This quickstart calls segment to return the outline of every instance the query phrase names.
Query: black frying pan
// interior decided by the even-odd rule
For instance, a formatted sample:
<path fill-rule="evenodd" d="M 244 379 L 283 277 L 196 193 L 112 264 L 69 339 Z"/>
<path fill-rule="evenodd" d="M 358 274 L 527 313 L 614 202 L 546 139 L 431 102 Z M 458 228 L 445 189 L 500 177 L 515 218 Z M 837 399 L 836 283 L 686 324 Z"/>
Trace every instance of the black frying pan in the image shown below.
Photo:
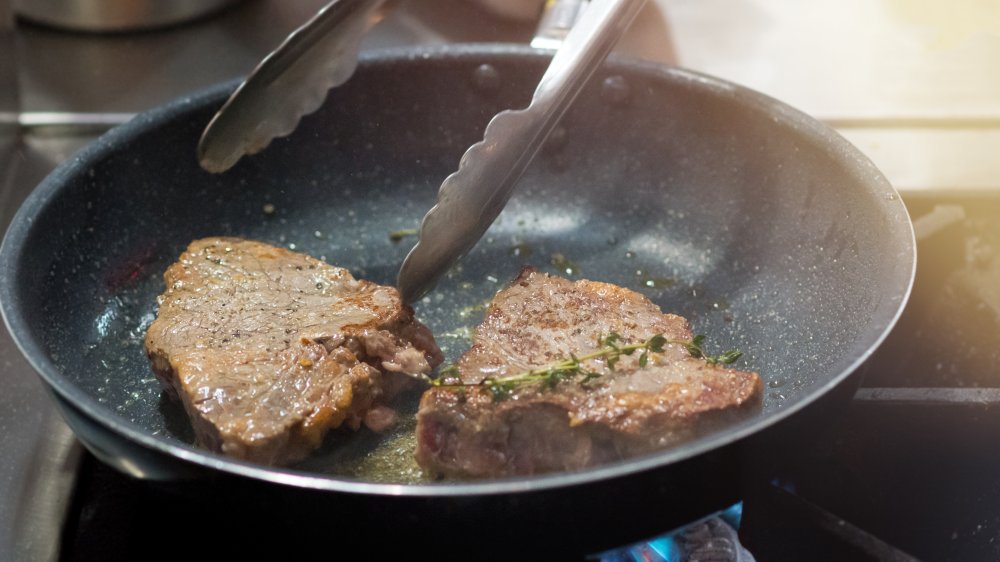
<path fill-rule="evenodd" d="M 412 540 L 464 536 L 453 529 L 495 523 L 542 544 L 553 534 L 542 525 L 563 516 L 578 548 L 594 550 L 644 536 L 737 499 L 741 454 L 786 420 L 845 382 L 886 336 L 906 301 L 914 273 L 915 249 L 909 216 L 894 190 L 867 159 L 830 129 L 773 99 L 701 74 L 635 62 L 611 61 L 592 79 L 526 176 L 500 219 L 459 267 L 414 308 L 452 360 L 469 344 L 464 330 L 481 320 L 475 309 L 525 265 L 618 284 L 646 294 L 666 310 L 685 315 L 718 351 L 737 346 L 746 353 L 739 366 L 759 371 L 766 381 L 764 405 L 756 416 L 660 453 L 575 473 L 472 483 L 408 483 L 404 475 L 371 477 L 353 472 L 345 458 L 377 445 L 370 436 L 334 436 L 329 447 L 300 467 L 273 470 L 196 449 L 180 408 L 163 398 L 141 347 L 145 328 L 154 317 L 163 272 L 191 240 L 208 235 L 237 235 L 292 247 L 354 271 L 355 276 L 390 284 L 413 239 L 391 242 L 389 232 L 414 227 L 434 201 L 438 185 L 497 110 L 524 106 L 549 59 L 524 47 L 453 46 L 426 51 L 386 52 L 365 58 L 356 74 L 292 135 L 218 177 L 199 170 L 193 153 L 199 134 L 233 87 L 228 84 L 140 116 L 109 133 L 55 171 L 33 193 L 16 216 L 0 251 L 0 296 L 10 332 L 47 383 L 80 439 L 103 460 L 134 475 L 156 479 L 203 477 L 267 494 L 272 502 L 317 506 L 351 538 L 365 537 L 366 524 L 389 516 Z M 640 522 L 621 514 L 643 513 Z M 488 63 L 497 74 L 476 69 Z"/>

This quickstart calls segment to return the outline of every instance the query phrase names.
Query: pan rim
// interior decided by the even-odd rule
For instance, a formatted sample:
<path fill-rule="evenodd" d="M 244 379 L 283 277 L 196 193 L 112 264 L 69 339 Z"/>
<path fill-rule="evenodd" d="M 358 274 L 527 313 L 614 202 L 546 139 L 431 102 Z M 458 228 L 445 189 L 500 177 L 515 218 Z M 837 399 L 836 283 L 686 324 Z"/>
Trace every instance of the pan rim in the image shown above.
<path fill-rule="evenodd" d="M 853 346 L 866 348 L 839 372 L 799 400 L 764 417 L 755 417 L 726 430 L 718 431 L 680 447 L 578 471 L 494 480 L 416 484 L 375 483 L 284 468 L 268 467 L 234 459 L 183 443 L 175 443 L 152 435 L 75 386 L 51 361 L 41 342 L 30 336 L 29 323 L 14 299 L 16 292 L 15 266 L 25 251 L 24 245 L 32 231 L 33 216 L 45 206 L 77 168 L 98 160 L 116 147 L 150 131 L 188 109 L 222 102 L 238 81 L 219 84 L 142 113 L 124 125 L 112 129 L 60 165 L 34 189 L 16 213 L 0 246 L 0 312 L 15 344 L 49 388 L 96 423 L 148 449 L 210 469 L 272 483 L 332 492 L 421 497 L 486 495 L 534 492 L 620 478 L 681 462 L 737 442 L 778 423 L 805 408 L 843 382 L 864 363 L 892 331 L 910 298 L 916 271 L 916 242 L 910 218 L 898 193 L 866 156 L 830 127 L 777 99 L 736 84 L 695 71 L 612 56 L 607 63 L 610 68 L 625 68 L 634 72 L 689 82 L 711 94 L 726 96 L 740 95 L 744 102 L 767 111 L 838 153 L 839 157 L 870 176 L 870 185 L 885 191 L 885 205 L 898 205 L 903 220 L 895 221 L 895 236 L 906 241 L 908 247 L 899 249 L 901 256 L 909 259 L 909 272 L 901 271 L 903 286 L 896 304 L 889 303 L 886 313 L 873 318 L 860 339 L 872 333 L 875 337 Z M 482 57 L 527 56 L 545 59 L 552 53 L 519 45 L 476 44 L 452 45 L 418 48 L 395 48 L 369 52 L 360 57 L 359 68 L 423 59 L 472 61 Z"/>

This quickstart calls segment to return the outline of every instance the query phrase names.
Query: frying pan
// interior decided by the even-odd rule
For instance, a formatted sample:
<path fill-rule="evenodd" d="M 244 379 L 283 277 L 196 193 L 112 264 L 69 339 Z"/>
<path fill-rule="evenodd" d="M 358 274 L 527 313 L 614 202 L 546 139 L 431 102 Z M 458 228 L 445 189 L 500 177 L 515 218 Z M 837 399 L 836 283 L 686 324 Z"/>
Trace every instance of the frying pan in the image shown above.
<path fill-rule="evenodd" d="M 105 135 L 54 171 L 23 204 L 0 247 L 0 297 L 7 326 L 85 445 L 105 462 L 141 478 L 186 482 L 181 489 L 203 490 L 253 509 L 245 489 L 290 513 L 320 512 L 326 529 L 340 529 L 339 540 L 367 540 L 389 520 L 402 544 L 475 545 L 483 533 L 460 530 L 501 528 L 539 547 L 571 544 L 585 553 L 642 538 L 738 499 L 743 459 L 748 452 L 795 446 L 779 428 L 792 426 L 799 438 L 811 438 L 807 407 L 837 394 L 892 328 L 908 297 L 915 269 L 915 245 L 907 212 L 897 194 L 871 162 L 829 128 L 772 98 L 702 74 L 637 61 L 612 59 L 591 80 L 525 176 L 505 211 L 479 244 L 415 309 L 452 361 L 468 346 L 468 328 L 480 322 L 482 304 L 526 265 L 567 276 L 612 282 L 645 293 L 663 309 L 686 316 L 717 351 L 737 347 L 746 353 L 737 366 L 759 371 L 766 382 L 763 404 L 753 416 L 661 452 L 583 471 L 479 482 L 408 482 L 405 476 L 353 474 L 342 457 L 363 454 L 373 446 L 371 436 L 334 436 L 331 445 L 301 466 L 283 469 L 250 465 L 196 448 L 180 408 L 163 397 L 142 349 L 143 332 L 154 317 L 163 272 L 191 240 L 210 235 L 243 236 L 293 248 L 350 269 L 358 277 L 391 284 L 411 241 L 393 242 L 388 233 L 414 227 L 435 199 L 437 187 L 497 110 L 524 106 L 548 61 L 547 54 L 520 47 L 463 45 L 413 51 L 383 51 L 364 57 L 356 74 L 292 135 L 222 175 L 201 172 L 193 154 L 199 133 L 236 84 L 226 84 L 144 114 Z M 518 542 L 493 541 L 496 554 Z"/>

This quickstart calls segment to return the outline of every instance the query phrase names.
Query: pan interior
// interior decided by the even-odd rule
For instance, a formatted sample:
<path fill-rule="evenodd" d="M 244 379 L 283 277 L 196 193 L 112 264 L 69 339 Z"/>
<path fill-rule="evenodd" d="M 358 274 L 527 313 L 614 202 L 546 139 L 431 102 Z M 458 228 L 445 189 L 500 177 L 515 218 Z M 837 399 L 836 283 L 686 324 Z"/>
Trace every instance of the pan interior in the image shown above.
<path fill-rule="evenodd" d="M 913 264 L 906 210 L 870 164 L 826 130 L 767 98 L 690 74 L 618 62 L 597 73 L 527 173 L 505 211 L 470 255 L 415 307 L 418 318 L 431 328 L 450 362 L 466 350 L 485 303 L 525 265 L 566 276 L 611 282 L 644 293 L 665 310 L 686 316 L 714 351 L 737 347 L 746 352 L 738 367 L 759 371 L 766 382 L 762 410 L 741 427 L 760 425 L 833 385 L 880 339 L 904 300 Z M 477 53 L 460 57 L 391 58 L 369 61 L 292 135 L 220 176 L 198 170 L 193 149 L 202 128 L 223 98 L 223 91 L 137 119 L 123 131 L 104 137 L 87 154 L 46 180 L 61 184 L 35 218 L 18 264 L 18 305 L 58 371 L 57 383 L 69 386 L 132 426 L 172 443 L 191 443 L 192 435 L 180 407 L 163 397 L 141 346 L 145 330 L 154 317 L 164 271 L 191 240 L 210 235 L 242 236 L 288 247 L 350 269 L 355 276 L 390 285 L 414 238 L 391 241 L 390 232 L 414 228 L 435 199 L 437 187 L 497 110 L 524 106 L 547 61 L 544 57 Z M 419 481 L 405 430 L 387 438 L 335 433 L 331 445 L 298 468 L 340 477 L 399 482 Z"/>

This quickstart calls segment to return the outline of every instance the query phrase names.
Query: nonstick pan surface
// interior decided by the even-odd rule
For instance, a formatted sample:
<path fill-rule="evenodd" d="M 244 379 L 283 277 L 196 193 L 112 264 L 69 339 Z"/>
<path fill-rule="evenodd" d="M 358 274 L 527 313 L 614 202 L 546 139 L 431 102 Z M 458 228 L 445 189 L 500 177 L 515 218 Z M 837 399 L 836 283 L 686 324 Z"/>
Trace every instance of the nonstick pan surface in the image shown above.
<path fill-rule="evenodd" d="M 549 58 L 524 47 L 452 46 L 422 51 L 388 51 L 365 57 L 355 76 L 292 134 L 222 175 L 209 175 L 198 168 L 193 151 L 199 134 L 234 85 L 224 85 L 142 115 L 107 134 L 59 168 L 36 189 L 16 216 L 0 250 L 0 292 L 5 320 L 22 350 L 52 389 L 83 441 L 108 462 L 138 475 L 165 478 L 184 467 L 222 471 L 303 488 L 395 496 L 449 496 L 542 491 L 661 470 L 753 435 L 792 415 L 843 382 L 867 358 L 892 327 L 909 294 L 915 263 L 912 227 L 896 192 L 864 156 L 824 125 L 766 96 L 695 72 L 615 59 L 597 73 L 528 171 L 503 214 L 476 247 L 414 310 L 435 334 L 450 361 L 463 352 L 489 298 L 526 265 L 567 276 L 611 282 L 644 293 L 665 310 L 686 316 L 714 351 L 739 347 L 745 354 L 737 366 L 760 372 L 765 381 L 764 405 L 748 419 L 655 454 L 579 472 L 484 482 L 424 482 L 414 473 L 367 476 L 342 457 L 370 452 L 372 436 L 338 436 L 314 458 L 289 470 L 256 466 L 197 449 L 180 407 L 163 398 L 141 345 L 163 287 L 162 274 L 192 239 L 214 235 L 242 236 L 292 248 L 350 269 L 355 276 L 390 285 L 414 238 L 391 241 L 390 232 L 415 228 L 436 197 L 437 188 L 496 111 L 525 105 Z"/>

